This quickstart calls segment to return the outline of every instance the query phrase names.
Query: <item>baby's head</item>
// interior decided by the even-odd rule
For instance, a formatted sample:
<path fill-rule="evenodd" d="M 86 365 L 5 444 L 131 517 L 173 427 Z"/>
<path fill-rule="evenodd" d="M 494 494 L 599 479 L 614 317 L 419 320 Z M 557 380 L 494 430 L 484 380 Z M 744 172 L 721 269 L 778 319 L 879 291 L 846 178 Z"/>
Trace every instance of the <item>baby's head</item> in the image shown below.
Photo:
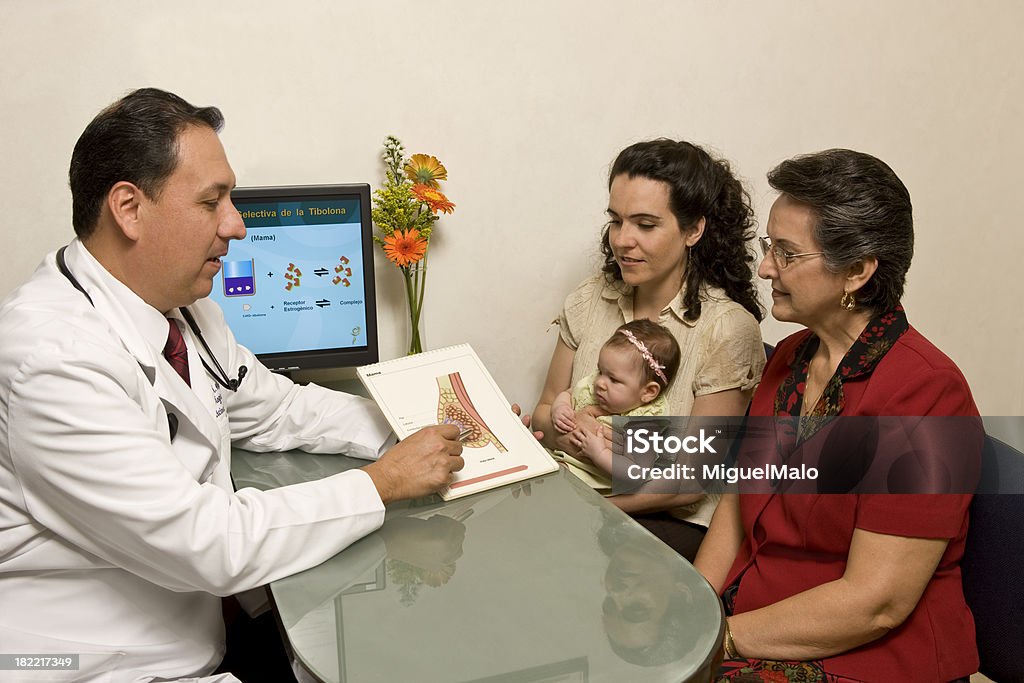
<path fill-rule="evenodd" d="M 622 414 L 654 400 L 668 387 L 679 368 L 681 353 L 679 345 L 673 335 L 664 327 L 645 319 L 638 319 L 620 326 L 601 348 L 598 363 L 598 376 L 594 387 L 595 397 L 602 408 L 612 414 Z"/>

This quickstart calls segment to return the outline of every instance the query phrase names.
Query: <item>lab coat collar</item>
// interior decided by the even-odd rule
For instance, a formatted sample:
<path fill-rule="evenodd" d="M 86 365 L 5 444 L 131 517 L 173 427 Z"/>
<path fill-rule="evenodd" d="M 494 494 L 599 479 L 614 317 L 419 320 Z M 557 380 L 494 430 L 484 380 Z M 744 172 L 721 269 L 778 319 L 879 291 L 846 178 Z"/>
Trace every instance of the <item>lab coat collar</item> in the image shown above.
<path fill-rule="evenodd" d="M 129 288 L 111 275 L 94 257 L 79 240 L 75 239 L 66 250 L 65 259 L 69 269 L 92 299 L 95 308 L 127 350 L 137 361 L 160 398 L 181 416 L 190 421 L 217 452 L 221 441 L 221 431 L 212 414 L 163 357 L 162 350 L 167 338 L 167 321 L 163 314 L 144 301 Z M 179 311 L 175 311 L 172 317 L 181 320 Z M 188 330 L 183 321 L 180 326 Z"/>
<path fill-rule="evenodd" d="M 140 310 L 125 310 L 124 303 L 133 297 L 140 304 L 139 309 L 146 308 L 157 313 L 122 283 L 112 276 L 95 258 L 79 240 L 75 238 L 65 251 L 65 260 L 68 268 L 91 299 L 93 306 L 127 350 L 139 363 L 150 382 L 155 384 L 156 368 L 156 358 L 153 349 L 140 329 L 145 329 L 146 312 L 142 310 L 139 318 L 132 317 L 140 314 Z"/>

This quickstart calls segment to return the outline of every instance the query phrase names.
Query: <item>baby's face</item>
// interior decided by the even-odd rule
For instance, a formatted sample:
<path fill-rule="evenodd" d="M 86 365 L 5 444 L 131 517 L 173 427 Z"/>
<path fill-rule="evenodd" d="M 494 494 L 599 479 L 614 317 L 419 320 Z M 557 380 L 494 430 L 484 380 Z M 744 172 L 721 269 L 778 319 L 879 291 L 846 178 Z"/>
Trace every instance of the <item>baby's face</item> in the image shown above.
<path fill-rule="evenodd" d="M 610 414 L 620 414 L 625 413 L 643 404 L 642 390 L 645 385 L 642 364 L 643 360 L 637 352 L 629 348 L 621 347 L 610 347 L 606 345 L 600 352 L 598 362 L 598 375 L 594 385 L 595 397 L 599 406 Z"/>

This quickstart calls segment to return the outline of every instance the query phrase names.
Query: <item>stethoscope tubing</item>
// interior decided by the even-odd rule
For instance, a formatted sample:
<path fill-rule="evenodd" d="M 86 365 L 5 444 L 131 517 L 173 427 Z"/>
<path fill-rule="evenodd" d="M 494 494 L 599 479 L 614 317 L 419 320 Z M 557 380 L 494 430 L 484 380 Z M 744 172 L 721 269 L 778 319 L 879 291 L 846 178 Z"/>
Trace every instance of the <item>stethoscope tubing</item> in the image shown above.
<path fill-rule="evenodd" d="M 208 364 L 205 358 L 200 354 L 200 361 L 210 376 L 221 386 L 231 391 L 237 391 L 248 369 L 244 364 L 239 367 L 237 379 L 230 379 L 206 341 L 197 322 L 187 307 L 179 307 L 179 311 L 186 323 L 200 343 L 206 354 L 213 362 L 216 367 L 216 371 Z M 73 287 L 84 295 L 91 305 L 96 308 L 92 298 L 71 272 L 66 263 L 64 256 L 67 245 L 59 249 L 56 255 L 56 260 L 58 268 L 64 277 L 71 283 Z"/>

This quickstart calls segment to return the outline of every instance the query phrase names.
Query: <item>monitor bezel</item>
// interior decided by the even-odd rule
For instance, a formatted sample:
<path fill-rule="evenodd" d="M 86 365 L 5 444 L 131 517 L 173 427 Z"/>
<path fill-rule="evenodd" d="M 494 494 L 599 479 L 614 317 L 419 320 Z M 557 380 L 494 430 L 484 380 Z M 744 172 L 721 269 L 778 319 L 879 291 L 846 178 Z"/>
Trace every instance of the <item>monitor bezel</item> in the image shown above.
<path fill-rule="evenodd" d="M 354 367 L 379 361 L 379 345 L 373 249 L 373 239 L 370 196 L 370 185 L 363 183 L 344 184 L 293 185 L 237 187 L 231 191 L 232 202 L 245 201 L 293 201 L 304 198 L 319 199 L 335 197 L 349 199 L 358 198 L 360 210 L 360 234 L 364 248 L 362 258 L 363 278 L 365 285 L 366 336 L 367 345 L 363 347 L 345 347 L 326 349 L 313 349 L 285 352 L 255 354 L 258 360 L 273 372 L 288 373 L 305 370 Z"/>

